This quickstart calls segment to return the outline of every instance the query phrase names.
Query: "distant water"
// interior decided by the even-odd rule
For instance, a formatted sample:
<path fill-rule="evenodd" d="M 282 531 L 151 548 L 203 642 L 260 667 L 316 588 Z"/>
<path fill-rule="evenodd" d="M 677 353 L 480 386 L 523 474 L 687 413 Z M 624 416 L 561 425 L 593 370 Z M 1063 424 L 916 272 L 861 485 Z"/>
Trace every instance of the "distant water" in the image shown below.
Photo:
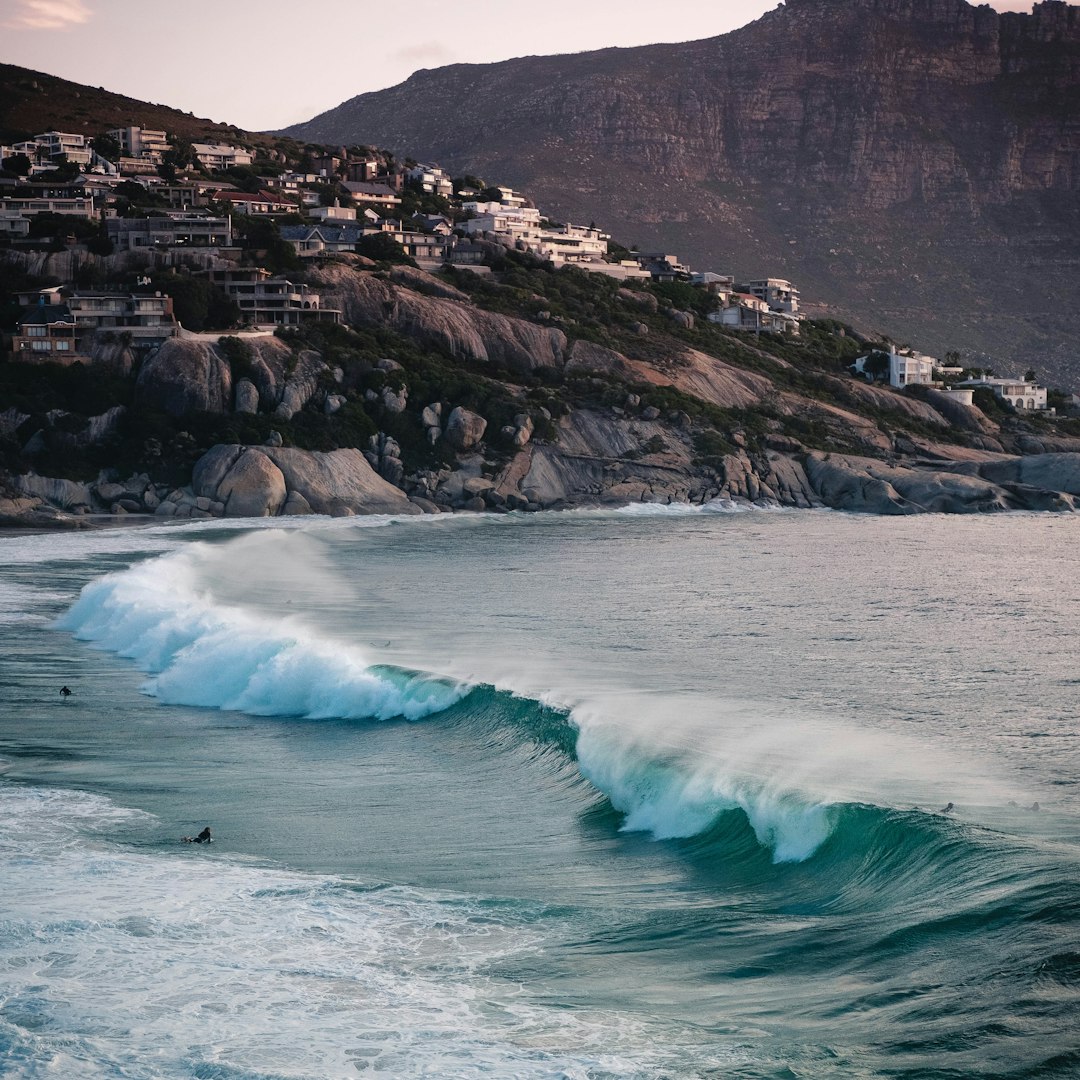
<path fill-rule="evenodd" d="M 0 1066 L 4 1077 L 269 1079 L 330 1077 L 559 1078 L 1080 1077 L 1080 651 L 1080 518 L 1048 515 L 886 518 L 715 507 L 509 516 L 206 523 L 113 532 L 0 537 Z M 217 841 L 209 848 L 177 842 L 209 824 Z"/>

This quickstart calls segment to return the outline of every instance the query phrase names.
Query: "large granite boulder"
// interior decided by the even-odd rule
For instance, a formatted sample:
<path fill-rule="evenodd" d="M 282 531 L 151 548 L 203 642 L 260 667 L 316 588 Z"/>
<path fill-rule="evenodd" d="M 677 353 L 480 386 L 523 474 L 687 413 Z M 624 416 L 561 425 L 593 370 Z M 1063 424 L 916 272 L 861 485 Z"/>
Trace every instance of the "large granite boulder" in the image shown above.
<path fill-rule="evenodd" d="M 475 413 L 458 406 L 451 412 L 446 425 L 445 438 L 456 450 L 463 451 L 475 447 L 482 439 L 487 427 L 487 420 Z"/>
<path fill-rule="evenodd" d="M 228 517 L 266 516 L 313 513 L 340 516 L 355 514 L 416 514 L 422 511 L 408 501 L 406 494 L 378 476 L 358 450 L 344 449 L 323 453 L 283 447 L 218 445 L 206 453 L 195 466 L 192 482 L 193 495 L 224 504 L 224 515 Z"/>
<path fill-rule="evenodd" d="M 175 338 L 167 340 L 143 365 L 136 381 L 136 399 L 139 406 L 161 409 L 176 418 L 193 411 L 224 413 L 231 410 L 233 398 L 231 366 L 212 346 L 203 342 Z"/>

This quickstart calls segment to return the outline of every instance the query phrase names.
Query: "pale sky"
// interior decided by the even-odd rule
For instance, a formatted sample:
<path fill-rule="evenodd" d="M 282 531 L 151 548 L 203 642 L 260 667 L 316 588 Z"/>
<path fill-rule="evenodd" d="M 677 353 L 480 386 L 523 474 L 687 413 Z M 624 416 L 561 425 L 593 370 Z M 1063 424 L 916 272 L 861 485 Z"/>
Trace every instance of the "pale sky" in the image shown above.
<path fill-rule="evenodd" d="M 205 0 L 0 0 L 0 60 L 175 108 L 251 130 L 274 129 L 305 120 L 357 94 L 398 84 L 416 70 L 460 62 L 490 62 L 526 55 L 542 55 L 714 37 L 752 21 L 777 5 L 777 0 L 548 0 L 535 5 L 486 3 L 458 5 L 450 0 L 405 0 L 401 3 L 379 3 L 374 0 L 268 0 L 242 4 Z M 1030 0 L 994 0 L 996 10 L 1030 11 Z"/>

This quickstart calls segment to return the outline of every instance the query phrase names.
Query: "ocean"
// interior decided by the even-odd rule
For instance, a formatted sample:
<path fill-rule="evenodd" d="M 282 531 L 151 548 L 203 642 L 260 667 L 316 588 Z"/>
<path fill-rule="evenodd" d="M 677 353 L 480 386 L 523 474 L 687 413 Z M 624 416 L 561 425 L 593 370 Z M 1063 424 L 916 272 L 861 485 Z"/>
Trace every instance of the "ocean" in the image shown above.
<path fill-rule="evenodd" d="M 1065 514 L 887 518 L 716 505 L 514 515 L 237 521 L 0 538 L 0 1073 L 6 1077 L 286 1079 L 300 1078 L 935 1078 L 1080 1077 L 1080 727 L 1077 723 L 1080 519 Z M 213 845 L 181 843 L 210 825 Z"/>

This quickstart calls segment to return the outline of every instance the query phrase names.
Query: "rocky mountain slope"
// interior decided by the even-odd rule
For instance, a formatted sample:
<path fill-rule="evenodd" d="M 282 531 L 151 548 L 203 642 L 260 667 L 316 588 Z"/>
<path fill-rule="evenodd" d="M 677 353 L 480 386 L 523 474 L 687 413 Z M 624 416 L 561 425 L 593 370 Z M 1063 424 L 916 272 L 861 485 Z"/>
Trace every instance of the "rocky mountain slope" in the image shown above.
<path fill-rule="evenodd" d="M 1052 0 L 1036 4 L 1031 14 L 1002 14 L 958 0 L 790 0 L 751 25 L 712 40 L 423 70 L 398 87 L 357 97 L 287 133 L 306 140 L 370 143 L 491 176 L 526 189 L 551 214 L 576 221 L 597 220 L 625 242 L 675 251 L 701 269 L 790 277 L 820 312 L 828 311 L 938 354 L 955 347 L 970 357 L 988 355 L 1001 371 L 1035 366 L 1043 376 L 1067 385 L 1080 377 L 1072 319 L 1080 294 L 1080 7 Z"/>

